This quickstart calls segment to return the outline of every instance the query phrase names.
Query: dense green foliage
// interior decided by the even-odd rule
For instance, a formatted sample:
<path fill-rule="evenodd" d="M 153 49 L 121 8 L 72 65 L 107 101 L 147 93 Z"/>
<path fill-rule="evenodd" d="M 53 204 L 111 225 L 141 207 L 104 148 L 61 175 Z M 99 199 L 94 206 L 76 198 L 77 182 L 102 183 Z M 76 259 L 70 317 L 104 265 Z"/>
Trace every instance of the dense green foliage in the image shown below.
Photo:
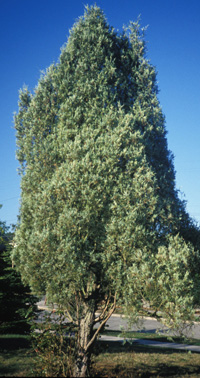
<path fill-rule="evenodd" d="M 198 260 L 197 243 L 193 246 L 183 239 L 184 233 L 191 221 L 185 211 L 184 203 L 180 201 L 175 185 L 175 175 L 172 156 L 167 145 L 165 122 L 157 97 L 156 69 L 147 60 L 143 31 L 137 22 L 133 23 L 121 34 L 116 33 L 108 24 L 102 11 L 97 6 L 86 9 L 85 16 L 78 20 L 72 29 L 67 44 L 63 47 L 59 62 L 48 69 L 42 76 L 33 95 L 25 88 L 20 94 L 19 111 L 15 118 L 15 125 L 17 132 L 17 156 L 21 166 L 21 199 L 20 222 L 16 232 L 13 258 L 25 282 L 30 284 L 33 291 L 39 294 L 46 293 L 49 300 L 62 304 L 66 309 L 70 320 L 78 324 L 81 332 L 88 321 L 88 335 L 84 345 L 81 335 L 79 341 L 84 354 L 88 351 L 91 341 L 96 309 L 103 305 L 99 319 L 103 325 L 114 310 L 117 303 L 123 304 L 135 316 L 147 301 L 155 309 L 162 310 L 166 317 L 176 324 L 191 317 L 194 303 L 194 293 L 199 293 L 192 276 L 197 277 L 197 264 Z"/>
<path fill-rule="evenodd" d="M 0 333 L 27 333 L 30 329 L 30 319 L 36 309 L 35 302 L 36 304 L 36 298 L 32 296 L 29 286 L 24 286 L 22 282 L 19 274 L 13 269 L 11 260 L 10 255 L 10 247 L 9 243 L 11 240 L 12 233 L 9 233 L 5 223 L 1 222 L 0 227 L 0 235 L 1 239 L 0 252 L 0 318 Z"/>

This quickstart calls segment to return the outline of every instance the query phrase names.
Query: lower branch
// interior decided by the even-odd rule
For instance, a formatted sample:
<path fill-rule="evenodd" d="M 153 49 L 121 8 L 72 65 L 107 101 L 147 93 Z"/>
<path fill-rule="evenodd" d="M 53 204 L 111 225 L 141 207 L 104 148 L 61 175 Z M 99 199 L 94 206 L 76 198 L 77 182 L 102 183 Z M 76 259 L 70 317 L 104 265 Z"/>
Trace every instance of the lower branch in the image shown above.
<path fill-rule="evenodd" d="M 103 320 L 98 328 L 89 342 L 86 347 L 86 351 L 88 350 L 96 338 L 100 331 L 103 327 L 107 321 L 111 316 L 115 310 L 116 308 L 116 293 L 114 297 L 114 302 L 112 307 L 108 313 L 108 314 L 104 320 Z"/>
<path fill-rule="evenodd" d="M 99 316 L 95 318 L 94 322 L 97 323 L 102 320 L 103 320 L 106 312 L 110 303 L 110 299 L 111 295 L 109 293 L 109 296 L 107 300 L 104 308 L 102 312 Z"/>

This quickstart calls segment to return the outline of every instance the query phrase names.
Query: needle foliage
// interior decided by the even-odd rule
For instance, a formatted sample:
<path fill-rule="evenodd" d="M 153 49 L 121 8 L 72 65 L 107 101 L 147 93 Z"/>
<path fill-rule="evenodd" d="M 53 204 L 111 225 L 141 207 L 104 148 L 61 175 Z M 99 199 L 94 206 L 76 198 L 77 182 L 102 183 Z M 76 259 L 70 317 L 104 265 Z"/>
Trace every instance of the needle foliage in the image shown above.
<path fill-rule="evenodd" d="M 4 222 L 0 222 L 0 310 L 0 333 L 2 334 L 9 333 L 22 334 L 30 332 L 30 320 L 34 315 L 36 308 L 35 304 L 37 300 L 31 293 L 30 288 L 26 285 L 23 284 L 19 273 L 14 270 L 10 256 L 11 249 L 10 245 L 13 235 L 9 230 L 9 229 Z"/>
<path fill-rule="evenodd" d="M 13 259 L 23 278 L 37 294 L 47 294 L 47 299 L 63 305 L 70 321 L 78 326 L 78 342 L 77 362 L 74 372 L 75 376 L 84 376 L 88 363 L 87 357 L 94 339 L 118 304 L 127 308 L 130 314 L 137 315 L 147 302 L 154 310 L 159 309 L 170 322 L 177 324 L 190 318 L 193 308 L 194 281 L 191 273 L 199 254 L 191 245 L 185 242 L 180 233 L 185 212 L 184 205 L 179 199 L 175 184 L 175 174 L 172 155 L 167 146 L 165 120 L 157 96 L 156 70 L 147 59 L 144 30 L 140 28 L 139 21 L 133 22 L 120 34 L 110 27 L 101 9 L 96 6 L 86 8 L 84 16 L 77 21 L 71 30 L 67 43 L 62 49 L 58 63 L 50 66 L 42 76 L 33 94 L 25 87 L 20 93 L 19 110 L 14 120 L 17 133 L 17 157 L 20 163 L 21 185 L 21 199 L 20 220 L 15 237 L 16 246 L 13 251 Z M 100 325 L 95 335 L 92 328 L 98 320 Z M 97 307 L 102 312 L 95 318 Z"/>

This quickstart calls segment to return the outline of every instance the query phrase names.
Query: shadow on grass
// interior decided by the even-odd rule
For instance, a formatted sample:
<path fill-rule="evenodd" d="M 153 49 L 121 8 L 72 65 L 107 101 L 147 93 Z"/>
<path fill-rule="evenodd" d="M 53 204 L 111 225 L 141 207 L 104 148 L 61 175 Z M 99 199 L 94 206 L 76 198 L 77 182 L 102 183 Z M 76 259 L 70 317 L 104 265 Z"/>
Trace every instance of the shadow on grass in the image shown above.
<path fill-rule="evenodd" d="M 131 345 L 127 343 L 123 345 L 116 342 L 110 342 L 102 341 L 97 343 L 95 349 L 96 355 L 94 358 L 94 363 L 92 369 L 92 376 L 101 378 L 106 377 L 127 378 L 136 377 L 140 377 L 144 378 L 149 377 L 176 377 L 178 378 L 186 376 L 195 377 L 200 377 L 200 358 L 199 354 L 193 353 L 189 353 L 186 351 L 159 348 L 133 344 Z"/>
<path fill-rule="evenodd" d="M 8 335 L 4 335 L 0 337 L 0 351 L 6 350 L 10 351 L 12 350 L 23 349 L 23 348 L 27 349 L 31 347 L 31 343 L 30 338 L 29 336 L 19 335 L 12 335 L 14 336 Z"/>
<path fill-rule="evenodd" d="M 0 338 L 0 376 L 4 377 L 13 377 L 17 376 L 24 377 L 29 376 L 29 372 L 32 361 L 32 353 L 30 337 L 23 335 L 1 335 Z"/>
<path fill-rule="evenodd" d="M 108 368 L 102 368 L 102 369 L 98 367 L 98 370 L 92 369 L 92 377 L 105 378 L 138 378 L 147 378 L 152 377 L 156 378 L 161 377 L 165 378 L 168 377 L 174 377 L 178 378 L 189 377 L 199 377 L 200 369 L 198 366 L 193 366 L 185 368 L 178 366 L 169 366 L 166 364 L 161 364 L 154 368 L 147 368 L 146 366 L 142 366 L 138 369 L 139 368 L 124 368 L 123 366 L 119 365 L 114 368 L 106 369 Z"/>
<path fill-rule="evenodd" d="M 127 338 L 135 338 L 139 340 L 140 339 L 151 340 L 162 342 L 171 342 L 194 345 L 200 346 L 200 340 L 198 339 L 193 339 L 182 336 L 175 336 L 158 333 L 150 331 L 146 332 L 144 330 L 134 331 L 128 331 L 124 333 L 120 331 L 112 330 L 105 330 L 102 334 L 110 336 L 122 337 Z"/>
<path fill-rule="evenodd" d="M 12 350 L 6 350 L 0 351 L 0 376 L 2 377 L 7 376 L 9 377 L 14 376 L 12 377 L 19 376 L 29 376 L 29 371 L 31 360 L 30 356 L 28 356 L 27 350 L 23 348 L 24 349 L 17 349 L 19 348 Z"/>
<path fill-rule="evenodd" d="M 168 355 L 176 353 L 184 354 L 188 354 L 188 351 L 182 350 L 176 350 L 169 348 L 170 349 L 166 348 L 153 347 L 145 345 L 139 344 L 136 342 L 126 342 L 123 344 L 122 342 L 114 341 L 105 341 L 101 340 L 96 343 L 94 350 L 96 355 L 97 355 L 103 352 L 111 354 L 114 353 L 122 353 L 127 352 L 142 353 L 160 353 Z"/>
<path fill-rule="evenodd" d="M 92 376 L 102 378 L 110 378 L 114 377 L 118 378 L 147 377 L 176 377 L 178 378 L 186 376 L 195 377 L 200 377 L 200 355 L 195 353 L 188 354 L 187 351 L 167 349 L 139 345 L 133 342 L 132 344 L 127 343 L 124 345 L 118 342 L 101 341 L 97 341 L 94 350 L 94 362 L 92 366 Z M 31 359 L 33 356 L 29 337 L 19 336 L 12 337 L 8 336 L 0 336 L 0 360 L 1 358 L 0 376 L 31 376 Z"/>

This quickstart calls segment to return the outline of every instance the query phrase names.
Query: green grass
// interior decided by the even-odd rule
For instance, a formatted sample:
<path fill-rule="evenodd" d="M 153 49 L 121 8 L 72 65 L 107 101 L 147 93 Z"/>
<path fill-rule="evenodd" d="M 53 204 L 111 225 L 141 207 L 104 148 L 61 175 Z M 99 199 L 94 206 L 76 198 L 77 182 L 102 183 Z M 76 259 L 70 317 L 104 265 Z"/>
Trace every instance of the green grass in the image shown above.
<path fill-rule="evenodd" d="M 7 335 L 0 335 L 0 377 L 25 377 L 31 375 L 31 370 L 34 366 L 33 359 L 33 353 L 31 349 L 30 341 L 30 337 L 23 335 Z"/>
<path fill-rule="evenodd" d="M 92 358 L 92 377 L 110 378 L 114 377 L 118 378 L 127 377 L 174 377 L 178 378 L 183 377 L 200 377 L 200 354 L 182 351 L 174 351 L 170 349 L 162 349 L 154 347 L 153 348 L 142 345 L 125 343 L 123 346 L 122 343 L 101 341 L 96 343 L 95 352 Z M 35 354 L 31 347 L 30 338 L 26 336 L 18 335 L 4 335 L 0 337 L 0 377 L 34 377 L 35 361 L 34 363 Z M 157 335 L 146 334 L 147 337 L 155 336 L 158 341 Z M 113 335 L 114 331 L 109 333 Z"/>
<path fill-rule="evenodd" d="M 200 377 L 200 354 L 182 351 L 174 351 L 170 349 L 163 349 L 132 344 L 133 345 L 126 344 L 123 346 L 119 343 L 102 341 L 99 345 L 99 349 L 93 358 L 92 373 L 92 377 L 112 378 L 110 377 L 122 378 L 143 377 L 141 378 L 152 377 L 177 377 L 175 378 L 189 377 L 193 378 Z"/>

